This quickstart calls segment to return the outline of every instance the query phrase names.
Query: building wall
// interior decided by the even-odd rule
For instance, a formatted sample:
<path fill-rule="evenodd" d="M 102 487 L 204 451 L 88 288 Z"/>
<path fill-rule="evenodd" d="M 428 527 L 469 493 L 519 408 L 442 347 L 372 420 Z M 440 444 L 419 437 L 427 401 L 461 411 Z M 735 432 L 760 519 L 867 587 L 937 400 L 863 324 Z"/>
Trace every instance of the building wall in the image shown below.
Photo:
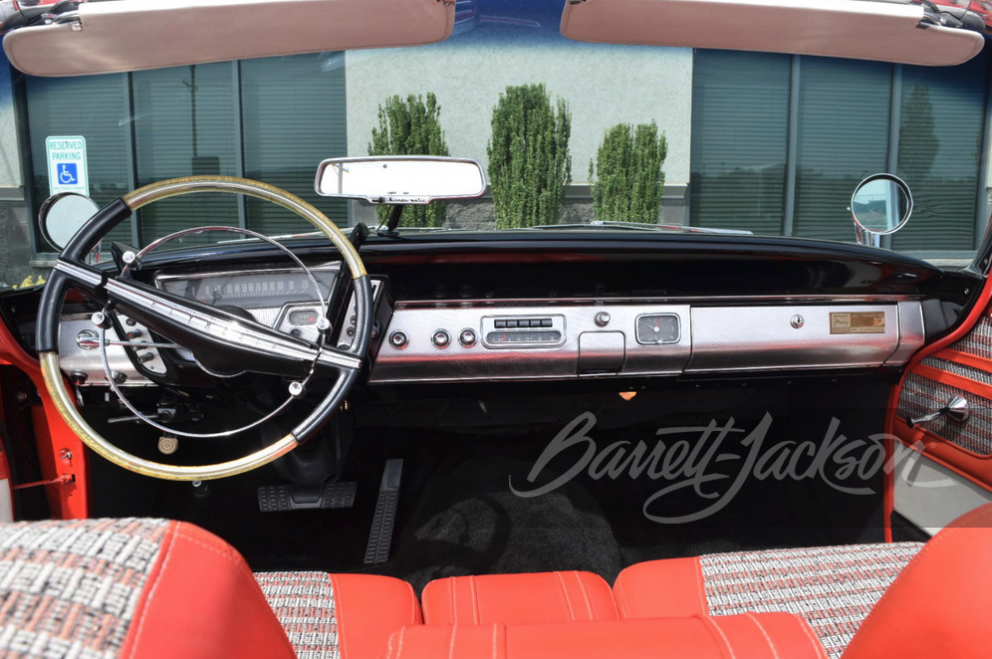
<path fill-rule="evenodd" d="M 594 157 L 606 128 L 618 123 L 648 123 L 654 119 L 667 136 L 669 151 L 665 164 L 666 184 L 688 184 L 689 169 L 693 58 L 691 49 L 648 49 L 631 46 L 595 46 L 572 43 L 556 37 L 554 57 L 536 58 L 533 47 L 521 48 L 509 43 L 496 43 L 486 50 L 461 46 L 457 39 L 427 47 L 347 53 L 348 155 L 367 155 L 372 128 L 378 125 L 377 106 L 390 96 L 435 93 L 442 108 L 441 117 L 451 155 L 477 158 L 486 167 L 486 146 L 490 137 L 492 112 L 501 92 L 508 86 L 555 80 L 548 92 L 567 101 L 572 115 L 571 150 L 573 183 L 586 184 L 590 159 Z M 655 94 L 643 94 L 644 87 L 656 90 Z"/>

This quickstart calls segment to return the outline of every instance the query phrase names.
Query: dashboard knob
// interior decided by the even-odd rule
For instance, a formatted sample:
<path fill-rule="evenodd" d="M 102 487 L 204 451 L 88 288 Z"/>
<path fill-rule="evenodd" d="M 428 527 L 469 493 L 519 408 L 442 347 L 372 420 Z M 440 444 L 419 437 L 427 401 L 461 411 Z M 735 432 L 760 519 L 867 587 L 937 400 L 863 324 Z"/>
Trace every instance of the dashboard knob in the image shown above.
<path fill-rule="evenodd" d="M 608 325 L 611 320 L 611 316 L 607 311 L 602 311 L 597 313 L 594 319 L 595 324 L 600 327 L 604 327 Z"/>
<path fill-rule="evenodd" d="M 401 349 L 405 347 L 408 343 L 408 339 L 404 332 L 397 331 L 390 334 L 389 338 L 389 342 L 394 348 Z"/>
<path fill-rule="evenodd" d="M 77 346 L 84 350 L 92 350 L 100 347 L 100 342 L 98 334 L 92 330 L 85 329 L 80 331 L 77 335 L 76 340 Z"/>
<path fill-rule="evenodd" d="M 476 333 L 471 329 L 463 329 L 459 336 L 459 341 L 462 346 L 466 347 L 470 347 L 476 344 L 477 338 Z"/>
<path fill-rule="evenodd" d="M 450 343 L 450 337 L 448 333 L 444 330 L 437 330 L 432 337 L 432 343 L 438 348 L 446 348 Z"/>

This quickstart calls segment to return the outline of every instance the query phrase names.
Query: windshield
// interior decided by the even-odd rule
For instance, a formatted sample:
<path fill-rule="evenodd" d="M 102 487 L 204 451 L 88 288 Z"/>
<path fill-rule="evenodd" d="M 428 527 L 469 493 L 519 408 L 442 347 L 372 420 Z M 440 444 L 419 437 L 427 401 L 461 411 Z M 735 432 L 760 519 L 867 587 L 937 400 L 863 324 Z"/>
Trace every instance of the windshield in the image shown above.
<path fill-rule="evenodd" d="M 458 0 L 454 35 L 445 42 L 424 47 L 326 53 L 77 78 L 36 78 L 11 72 L 21 140 L 27 214 L 34 218 L 42 201 L 54 192 L 78 189 L 102 205 L 138 186 L 169 178 L 200 174 L 244 176 L 282 187 L 316 205 L 341 226 L 380 223 L 389 211 L 364 202 L 321 198 L 312 190 L 318 162 L 329 157 L 413 153 L 473 158 L 483 166 L 490 187 L 480 199 L 407 208 L 400 226 L 487 231 L 563 224 L 562 231 L 624 230 L 618 223 L 738 230 L 755 234 L 857 242 L 850 209 L 854 188 L 869 175 L 887 171 L 902 178 L 913 192 L 913 215 L 903 230 L 878 240 L 878 246 L 948 265 L 965 265 L 973 257 L 988 220 L 988 125 L 989 49 L 963 66 L 936 68 L 787 55 L 576 43 L 559 34 L 562 0 Z M 137 246 L 196 224 L 240 227 L 273 236 L 310 231 L 311 227 L 277 206 L 250 199 L 201 195 L 152 204 L 111 237 Z M 29 227 L 33 258 L 39 263 L 54 252 L 34 225 Z M 208 240 L 242 239 L 238 234 L 217 234 Z M 177 247 L 209 239 L 189 235 Z"/>

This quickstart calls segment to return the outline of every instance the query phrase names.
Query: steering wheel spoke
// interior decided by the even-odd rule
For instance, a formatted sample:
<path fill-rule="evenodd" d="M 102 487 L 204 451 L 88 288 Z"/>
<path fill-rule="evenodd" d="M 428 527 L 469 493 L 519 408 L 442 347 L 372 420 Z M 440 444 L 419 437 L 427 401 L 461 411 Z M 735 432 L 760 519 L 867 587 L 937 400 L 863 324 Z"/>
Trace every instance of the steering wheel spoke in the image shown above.
<path fill-rule="evenodd" d="M 192 467 L 153 463 L 119 449 L 91 428 L 70 404 L 57 405 L 60 414 L 90 448 L 120 466 L 139 473 L 172 480 L 194 480 L 232 476 L 273 461 L 318 430 L 345 399 L 362 368 L 372 329 L 372 292 L 364 266 L 350 241 L 316 208 L 287 192 L 255 181 L 222 177 L 191 177 L 149 185 L 111 203 L 91 218 L 65 249 L 45 289 L 39 308 L 37 339 L 46 384 L 56 403 L 72 400 L 58 366 L 58 327 L 65 290 L 71 282 L 111 308 L 118 310 L 191 353 L 206 373 L 226 378 L 246 372 L 281 376 L 293 381 L 289 391 L 292 398 L 299 397 L 310 379 L 336 376 L 325 398 L 277 444 L 230 463 Z M 84 263 L 84 256 L 110 231 L 134 211 L 154 201 L 196 192 L 216 192 L 242 194 L 273 202 L 302 216 L 328 237 L 340 253 L 352 276 L 357 324 L 354 341 L 348 349 L 330 348 L 328 335 L 315 342 L 286 334 L 256 321 L 195 300 L 186 299 L 129 277 L 125 267 L 118 277 Z M 305 265 L 282 245 L 275 244 L 308 273 Z M 258 422 L 217 435 L 230 435 L 256 426 Z M 289 400 L 269 415 L 277 414 L 289 404 Z M 230 228 L 206 227 L 194 231 Z M 111 384 L 127 406 L 126 398 Z M 154 243 L 137 255 L 152 250 Z"/>

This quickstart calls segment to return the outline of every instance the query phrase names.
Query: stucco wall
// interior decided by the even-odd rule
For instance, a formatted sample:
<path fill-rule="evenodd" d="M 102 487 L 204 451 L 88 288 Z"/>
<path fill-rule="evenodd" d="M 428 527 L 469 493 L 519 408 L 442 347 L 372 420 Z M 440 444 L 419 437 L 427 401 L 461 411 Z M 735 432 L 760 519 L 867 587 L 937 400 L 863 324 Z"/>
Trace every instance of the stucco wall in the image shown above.
<path fill-rule="evenodd" d="M 688 49 L 650 49 L 633 46 L 591 46 L 549 36 L 540 47 L 520 47 L 507 40 L 480 44 L 476 39 L 468 46 L 458 39 L 428 47 L 348 53 L 346 75 L 349 155 L 366 155 L 372 128 L 377 125 L 377 107 L 387 96 L 435 92 L 442 107 L 442 121 L 451 155 L 474 157 L 486 165 L 486 147 L 491 131 L 491 114 L 500 94 L 507 86 L 545 81 L 552 95 L 568 101 L 572 116 L 572 176 L 574 184 L 587 181 L 589 161 L 595 154 L 605 129 L 617 123 L 647 123 L 654 119 L 667 136 L 669 151 L 664 168 L 667 184 L 686 184 L 689 178 L 692 72 L 692 51 Z"/>

